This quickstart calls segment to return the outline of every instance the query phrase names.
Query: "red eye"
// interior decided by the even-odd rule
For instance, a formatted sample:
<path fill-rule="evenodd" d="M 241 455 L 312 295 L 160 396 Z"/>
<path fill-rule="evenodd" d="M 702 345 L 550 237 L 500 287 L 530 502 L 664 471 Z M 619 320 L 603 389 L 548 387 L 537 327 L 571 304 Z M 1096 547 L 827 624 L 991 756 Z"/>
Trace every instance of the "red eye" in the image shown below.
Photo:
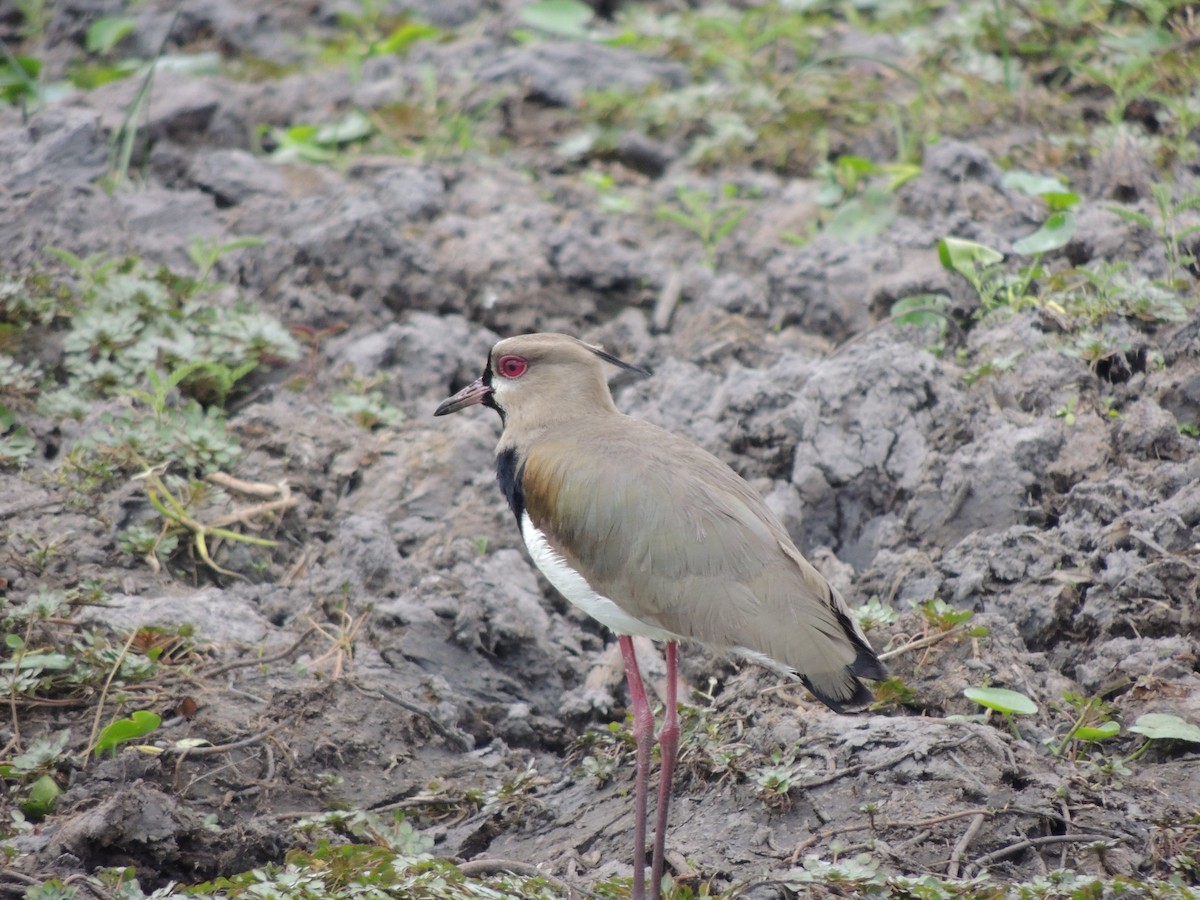
<path fill-rule="evenodd" d="M 525 358 L 515 355 L 506 355 L 498 360 L 497 367 L 500 374 L 507 378 L 515 379 L 524 374 L 528 367 L 528 362 Z"/>

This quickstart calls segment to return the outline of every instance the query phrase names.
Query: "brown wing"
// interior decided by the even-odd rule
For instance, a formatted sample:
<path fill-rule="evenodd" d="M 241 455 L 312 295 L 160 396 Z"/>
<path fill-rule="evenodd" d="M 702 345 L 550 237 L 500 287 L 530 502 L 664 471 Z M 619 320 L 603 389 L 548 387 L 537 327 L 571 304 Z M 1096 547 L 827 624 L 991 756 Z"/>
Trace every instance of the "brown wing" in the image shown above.
<path fill-rule="evenodd" d="M 795 550 L 782 525 L 745 481 L 713 456 L 685 440 L 639 420 L 608 415 L 547 432 L 531 446 L 525 458 L 522 483 L 526 507 L 534 523 L 595 588 L 633 616 L 694 640 L 759 655 L 799 675 L 822 700 L 835 707 L 870 699 L 856 676 L 885 677 L 882 667 L 831 585 Z"/>

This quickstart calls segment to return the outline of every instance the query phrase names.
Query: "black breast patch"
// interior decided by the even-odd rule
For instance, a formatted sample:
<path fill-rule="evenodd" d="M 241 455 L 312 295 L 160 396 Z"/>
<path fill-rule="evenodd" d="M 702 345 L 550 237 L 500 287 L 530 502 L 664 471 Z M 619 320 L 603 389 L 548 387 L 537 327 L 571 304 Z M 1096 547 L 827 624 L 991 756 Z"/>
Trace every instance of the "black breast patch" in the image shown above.
<path fill-rule="evenodd" d="M 496 461 L 497 480 L 515 517 L 520 528 L 523 514 L 525 510 L 525 501 L 522 487 L 523 465 L 518 470 L 516 448 L 508 448 L 497 454 Z"/>

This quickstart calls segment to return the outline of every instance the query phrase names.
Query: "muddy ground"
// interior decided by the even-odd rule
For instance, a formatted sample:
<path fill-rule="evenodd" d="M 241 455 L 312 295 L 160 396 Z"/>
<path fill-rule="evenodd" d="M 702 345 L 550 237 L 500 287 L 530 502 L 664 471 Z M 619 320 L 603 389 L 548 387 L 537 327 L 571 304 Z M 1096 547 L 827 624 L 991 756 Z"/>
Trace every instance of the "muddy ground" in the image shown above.
<path fill-rule="evenodd" d="M 322 810 L 406 810 L 444 858 L 522 860 L 584 888 L 629 871 L 632 767 L 620 740 L 593 740 L 624 719 L 627 700 L 613 638 L 558 598 L 525 558 L 491 469 L 498 422 L 484 409 L 434 421 L 434 405 L 475 376 L 497 337 L 532 330 L 565 330 L 654 371 L 645 381 L 613 376 L 619 408 L 695 439 L 762 489 L 804 550 L 857 606 L 876 596 L 901 616 L 869 633 L 908 690 L 881 694 L 878 709 L 840 718 L 768 673 L 689 647 L 682 658 L 692 711 L 669 843 L 674 874 L 779 896 L 777 880 L 808 856 L 827 861 L 868 850 L 885 871 L 1025 880 L 1052 868 L 1163 879 L 1199 849 L 1200 747 L 1167 741 L 1120 765 L 1143 741 L 1126 730 L 1112 742 L 1053 753 L 1073 720 L 1063 693 L 1102 697 L 1123 727 L 1152 711 L 1200 723 L 1200 320 L 1112 319 L 1116 351 L 1097 360 L 1066 352 L 1059 315 L 1041 305 L 979 317 L 979 296 L 938 262 L 936 239 L 952 234 L 1006 250 L 1045 218 L 1040 201 L 1005 184 L 1001 164 L 1038 142 L 1034 118 L 990 120 L 924 147 L 919 174 L 896 190 L 897 218 L 880 234 L 852 242 L 805 231 L 819 216 L 815 175 L 736 164 L 695 166 L 679 146 L 630 132 L 609 152 L 578 158 L 559 152 L 588 89 L 683 84 L 692 76 L 678 61 L 584 40 L 512 40 L 519 4 L 426 3 L 419 13 L 448 36 L 360 67 L 309 64 L 301 38 L 337 34 L 337 3 L 203 2 L 137 4 L 125 51 L 143 59 L 166 47 L 272 63 L 278 76 L 157 74 L 126 185 L 105 191 L 112 142 L 141 83 L 131 78 L 0 116 L 0 266 L 10 275 L 54 269 L 45 248 L 125 256 L 188 271 L 193 241 L 258 236 L 264 243 L 221 256 L 214 273 L 287 325 L 318 334 L 300 359 L 254 375 L 229 403 L 242 451 L 229 475 L 288 488 L 297 502 L 262 531 L 277 548 L 218 547 L 222 576 L 181 550 L 159 572 L 118 546 L 121 529 L 154 516 L 139 483 L 124 478 L 81 504 L 53 475 L 95 421 L 26 417 L 38 452 L 0 473 L 0 573 L 9 605 L 98 578 L 109 604 L 74 608 L 71 621 L 122 643 L 133 628 L 193 626 L 181 663 L 146 688 L 108 696 L 104 719 L 142 708 L 162 714 L 155 755 L 131 748 L 99 761 L 85 755 L 100 690 L 50 703 L 11 701 L 0 730 L 9 757 L 38 736 L 71 729 L 55 812 L 9 834 L 9 884 L 132 864 L 143 886 L 203 881 L 260 866 L 311 840 L 290 826 Z M 270 161 L 255 128 L 328 121 L 418 92 L 430 72 L 476 115 L 477 148 L 435 157 L 349 149 L 332 164 Z M 1126 260 L 1145 278 L 1166 277 L 1163 243 L 1107 206 L 1149 211 L 1155 172 L 1133 138 L 1055 160 L 1081 198 L 1075 238 L 1045 261 L 1060 268 Z M 683 186 L 719 193 L 735 184 L 747 213 L 709 260 L 696 236 L 653 213 Z M 53 3 L 38 49 L 51 76 L 78 58 L 87 24 L 118 1 Z M 330 407 L 349 372 L 375 377 L 403 420 L 366 429 Z M 1040 706 L 1015 735 L 1000 716 L 982 723 L 962 689 L 985 684 L 1023 692 Z M 953 322 L 942 337 L 888 320 L 893 302 L 916 294 L 942 297 Z M 934 597 L 973 614 L 983 633 L 907 645 L 940 632 L 911 605 Z M 584 172 L 606 174 L 635 209 L 609 212 Z M 884 125 L 835 151 L 870 155 Z M 791 787 L 763 790 L 763 768 L 784 767 Z M 17 42 L 17 13 L 0 4 L 7 42 Z M 867 39 L 848 24 L 836 31 L 844 47 Z M 352 656 L 334 645 L 338 629 L 351 630 Z M 605 752 L 621 756 L 604 778 L 595 769 Z M 645 646 L 647 670 L 661 673 L 656 648 Z M 53 363 L 54 347 L 17 347 Z M 1195 306 L 1195 266 L 1181 295 Z M 184 754 L 185 737 L 212 743 Z"/>

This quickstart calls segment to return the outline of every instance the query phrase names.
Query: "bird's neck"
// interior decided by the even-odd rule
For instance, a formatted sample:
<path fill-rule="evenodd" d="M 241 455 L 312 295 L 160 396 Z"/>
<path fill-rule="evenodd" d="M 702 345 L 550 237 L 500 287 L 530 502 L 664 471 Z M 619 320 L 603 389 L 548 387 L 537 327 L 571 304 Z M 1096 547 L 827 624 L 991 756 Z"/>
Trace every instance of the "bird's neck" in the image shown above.
<path fill-rule="evenodd" d="M 583 404 L 571 403 L 567 397 L 562 402 L 553 404 L 540 404 L 535 408 L 520 408 L 503 410 L 503 429 L 497 449 L 498 453 L 508 448 L 516 448 L 520 451 L 530 446 L 548 431 L 571 427 L 575 423 L 593 422 L 598 418 L 617 418 L 621 416 L 609 397 L 605 397 L 606 403 L 595 402 Z"/>

